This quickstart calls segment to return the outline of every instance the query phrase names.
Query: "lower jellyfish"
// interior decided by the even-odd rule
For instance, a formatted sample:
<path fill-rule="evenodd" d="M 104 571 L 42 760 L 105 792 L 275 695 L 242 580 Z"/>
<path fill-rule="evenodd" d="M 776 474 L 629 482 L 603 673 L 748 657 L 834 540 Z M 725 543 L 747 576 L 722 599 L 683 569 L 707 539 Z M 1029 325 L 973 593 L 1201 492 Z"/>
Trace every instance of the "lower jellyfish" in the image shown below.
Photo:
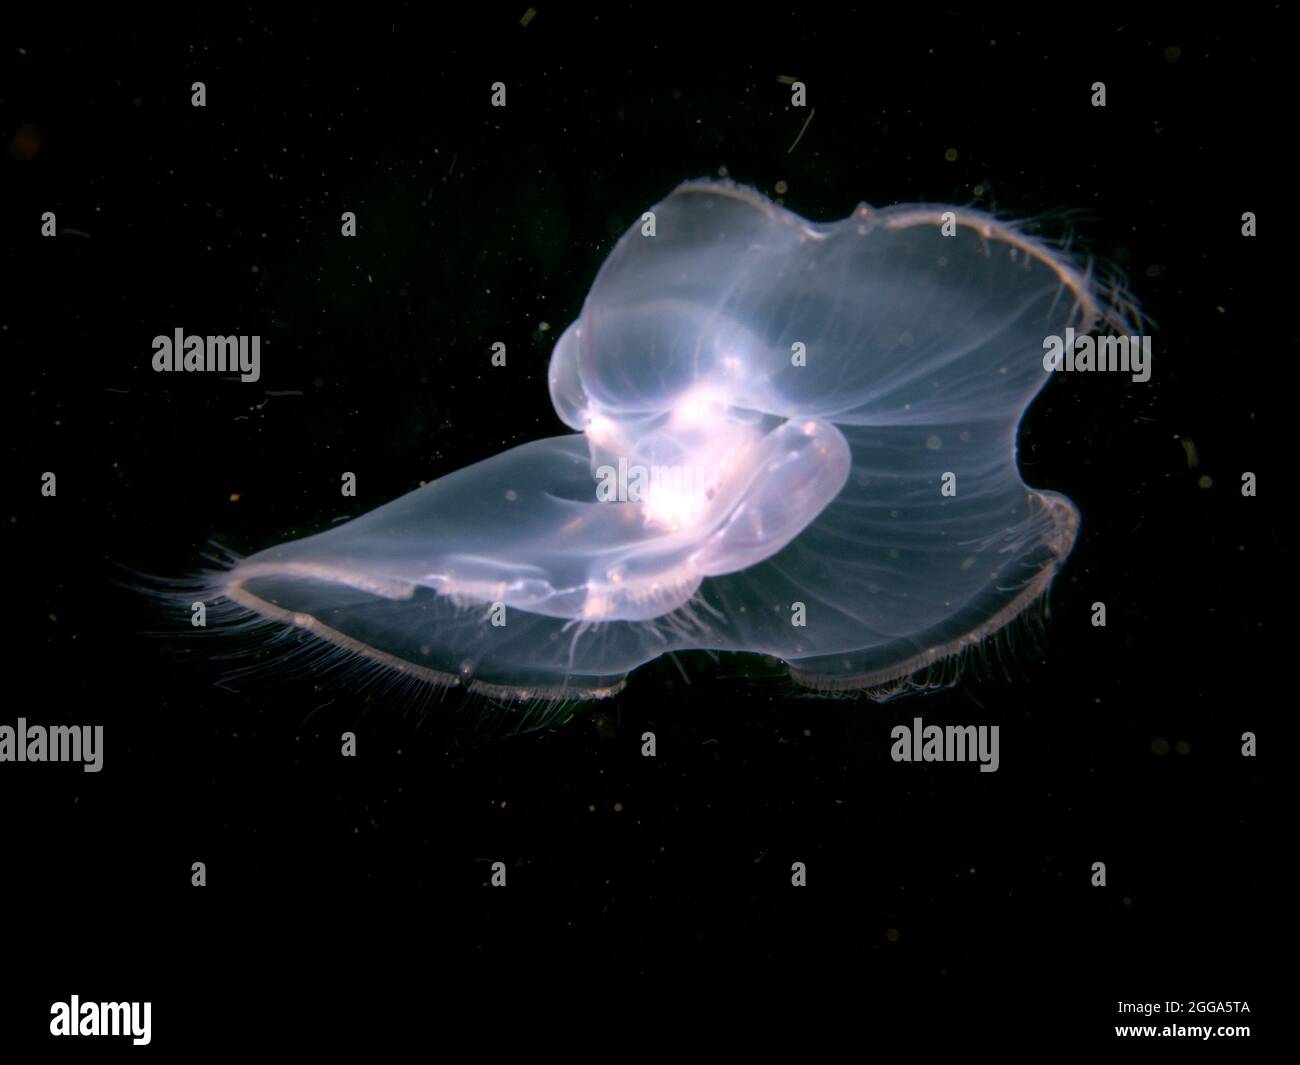
<path fill-rule="evenodd" d="M 784 660 L 796 682 L 820 690 L 893 689 L 1000 630 L 1044 594 L 1074 543 L 1080 515 L 1068 498 L 1025 486 L 1016 466 L 1016 432 L 1023 413 L 1045 382 L 1044 337 L 1086 332 L 1116 315 L 1089 274 L 1047 245 L 983 213 L 946 207 L 858 208 L 840 223 L 814 225 L 749 189 L 720 181 L 684 183 L 619 241 L 599 271 L 578 320 L 560 336 L 548 368 L 551 402 L 573 433 L 529 443 L 443 477 L 345 525 L 253 554 L 220 576 L 219 592 L 263 619 L 297 627 L 385 668 L 419 679 L 515 698 L 587 698 L 614 694 L 634 668 L 675 649 L 755 652 Z"/>

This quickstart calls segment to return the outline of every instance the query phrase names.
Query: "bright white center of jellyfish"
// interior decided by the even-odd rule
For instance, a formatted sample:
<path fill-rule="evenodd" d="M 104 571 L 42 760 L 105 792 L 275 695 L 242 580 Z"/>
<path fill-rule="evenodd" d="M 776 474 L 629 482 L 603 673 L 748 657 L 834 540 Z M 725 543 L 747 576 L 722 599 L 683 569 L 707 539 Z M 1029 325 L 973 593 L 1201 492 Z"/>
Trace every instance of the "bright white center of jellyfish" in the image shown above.
<path fill-rule="evenodd" d="M 604 446 L 614 440 L 616 431 L 615 423 L 602 415 L 593 415 L 588 420 L 586 434 L 589 440 L 594 444 Z"/>
<path fill-rule="evenodd" d="M 698 524 L 704 516 L 708 502 L 703 492 L 689 485 L 683 486 L 674 482 L 671 478 L 653 477 L 645 493 L 642 509 L 643 520 L 649 525 L 675 531 Z"/>
<path fill-rule="evenodd" d="M 645 482 L 638 493 L 642 518 L 649 527 L 674 532 L 698 527 L 722 510 L 734 504 L 736 492 L 750 474 L 760 435 L 749 425 L 733 418 L 719 392 L 712 388 L 694 388 L 677 400 L 668 418 L 669 439 L 665 440 L 653 434 L 648 441 L 649 464 L 638 463 L 636 469 Z"/>
<path fill-rule="evenodd" d="M 582 414 L 595 479 L 618 476 L 617 492 L 596 493 L 603 506 L 621 509 L 629 537 L 611 552 L 611 564 L 588 575 L 581 615 L 587 620 L 642 620 L 664 615 L 689 600 L 705 576 L 739 571 L 779 550 L 814 518 L 845 482 L 849 460 L 846 444 L 832 425 L 810 421 L 783 423 L 728 405 L 725 391 L 711 382 L 689 386 L 658 412 L 622 416 L 589 408 Z"/>
<path fill-rule="evenodd" d="M 694 428 L 726 417 L 726 406 L 722 395 L 714 388 L 702 387 L 692 389 L 679 399 L 674 406 L 671 417 L 672 424 L 679 428 Z"/>

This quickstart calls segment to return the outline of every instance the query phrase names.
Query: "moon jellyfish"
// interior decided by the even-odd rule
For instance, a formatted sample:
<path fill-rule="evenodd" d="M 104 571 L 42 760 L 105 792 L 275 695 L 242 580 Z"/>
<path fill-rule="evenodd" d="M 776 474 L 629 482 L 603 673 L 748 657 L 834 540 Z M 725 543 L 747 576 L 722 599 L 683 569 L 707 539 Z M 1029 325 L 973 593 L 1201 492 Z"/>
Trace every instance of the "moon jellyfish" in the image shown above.
<path fill-rule="evenodd" d="M 1053 248 L 990 216 L 954 207 L 860 207 L 840 222 L 814 225 L 751 190 L 728 183 L 692 182 L 678 188 L 620 239 L 598 272 L 579 317 L 558 339 L 549 366 L 550 400 L 571 433 L 528 443 L 452 473 L 339 527 L 253 554 L 220 576 L 220 592 L 262 619 L 297 627 L 377 665 L 420 679 L 508 698 L 587 698 L 614 694 L 634 668 L 677 649 L 749 652 L 781 659 L 796 682 L 815 689 L 895 691 L 1004 627 L 1044 594 L 1074 543 L 1080 515 L 1065 496 L 1025 486 L 1016 464 L 1016 434 L 1023 412 L 1046 382 L 1043 339 L 1072 327 L 1081 335 L 1114 315 L 1091 275 Z"/>

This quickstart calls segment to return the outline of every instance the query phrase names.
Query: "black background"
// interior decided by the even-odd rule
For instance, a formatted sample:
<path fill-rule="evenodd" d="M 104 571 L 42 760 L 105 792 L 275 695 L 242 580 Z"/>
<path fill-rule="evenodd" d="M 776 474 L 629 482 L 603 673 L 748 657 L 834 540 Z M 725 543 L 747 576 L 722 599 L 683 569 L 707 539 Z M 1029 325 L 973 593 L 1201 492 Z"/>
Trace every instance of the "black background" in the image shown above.
<path fill-rule="evenodd" d="M 1261 962 L 1276 948 L 1267 852 L 1277 845 L 1267 775 L 1239 751 L 1248 729 L 1269 759 L 1289 663 L 1275 604 L 1285 601 L 1277 418 L 1290 393 L 1278 376 L 1294 348 L 1281 188 L 1292 127 L 1283 13 L 1234 5 L 1233 26 L 1131 20 L 1089 10 L 988 20 L 936 8 L 893 23 L 874 10 L 624 7 L 596 15 L 543 7 L 526 28 L 516 8 L 365 10 L 329 18 L 241 10 L 113 22 L 72 17 L 15 33 L 3 56 L 4 344 L 8 695 L 3 719 L 105 725 L 105 769 L 2 764 L 4 953 L 0 1043 L 51 1047 L 48 1004 L 68 998 L 153 1001 L 155 1048 L 400 1034 L 437 1048 L 457 1029 L 488 1050 L 509 1037 L 619 1052 L 656 1034 L 683 1049 L 796 1029 L 805 1051 L 903 1038 L 915 1048 L 954 1033 L 974 1048 L 1114 1042 L 1115 1001 L 1250 1000 L 1252 1015 L 1183 1019 L 1277 1029 Z M 1056 375 L 1026 415 L 1019 441 L 1025 479 L 1073 498 L 1085 517 L 1078 546 L 1050 594 L 1047 623 L 1017 625 L 945 691 L 886 703 L 811 697 L 743 658 L 688 655 L 642 668 L 618 698 L 551 725 L 459 696 L 366 689 L 299 671 L 250 683 L 223 681 L 228 646 L 115 583 L 194 572 L 209 538 L 243 554 L 329 525 L 514 444 L 563 431 L 545 395 L 546 359 L 619 233 L 682 180 L 723 170 L 815 221 L 837 220 L 863 201 L 965 203 L 1073 233 L 1077 252 L 1119 265 L 1153 327 L 1154 377 Z M 258 384 L 151 372 L 152 337 L 176 329 L 263 336 Z M 889 729 L 918 715 L 928 723 L 1000 724 L 1002 769 L 892 763 Z M 805 81 L 812 119 L 793 107 L 784 75 Z M 40 238 L 41 212 L 84 234 Z M 340 471 L 358 473 L 360 498 L 339 497 Z M 495 860 L 509 865 L 507 889 L 485 887 Z M 359 758 L 339 758 L 340 733 L 359 734 Z M 492 81 L 508 84 L 507 108 L 488 106 Z M 791 862 L 807 862 L 809 887 L 791 887 Z M 489 366 L 494 340 L 508 344 L 508 368 Z M 57 498 L 39 496 L 43 471 L 58 473 Z M 343 210 L 357 212 L 358 237 L 339 235 Z M 1258 213 L 1260 237 L 1241 237 L 1245 210 Z M 1259 498 L 1240 495 L 1245 470 L 1259 475 Z M 191 82 L 206 82 L 207 108 L 190 106 Z M 193 861 L 207 863 L 208 887 L 189 885 Z M 1107 863 L 1108 886 L 1090 886 L 1092 862 Z M 657 733 L 658 757 L 640 757 L 645 730 Z M 1108 106 L 1091 107 L 1092 82 L 1106 82 Z M 1089 624 L 1095 601 L 1108 604 L 1108 627 Z"/>

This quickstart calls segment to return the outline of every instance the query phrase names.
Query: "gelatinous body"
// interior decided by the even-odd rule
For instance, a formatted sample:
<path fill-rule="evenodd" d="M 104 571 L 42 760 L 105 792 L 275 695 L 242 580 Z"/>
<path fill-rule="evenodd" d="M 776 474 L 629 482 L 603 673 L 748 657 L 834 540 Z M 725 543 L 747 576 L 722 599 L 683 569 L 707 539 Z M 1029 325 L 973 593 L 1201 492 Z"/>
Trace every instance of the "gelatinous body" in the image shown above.
<path fill-rule="evenodd" d="M 859 208 L 843 222 L 818 226 L 732 183 L 684 184 L 620 240 L 598 273 L 581 315 L 555 346 L 549 373 L 551 402 L 574 433 L 526 444 L 442 478 L 338 528 L 254 554 L 225 575 L 224 594 L 264 617 L 307 629 L 337 645 L 417 677 L 515 697 L 610 695 L 633 668 L 669 651 L 696 648 L 756 652 L 784 659 L 797 681 L 823 689 L 872 688 L 904 679 L 998 631 L 1044 592 L 1073 543 L 1079 515 L 1067 498 L 1025 486 L 1014 459 L 1017 423 L 1045 380 L 1044 337 L 1090 330 L 1106 313 L 1086 276 L 1060 254 L 984 214 L 944 207 Z"/>

